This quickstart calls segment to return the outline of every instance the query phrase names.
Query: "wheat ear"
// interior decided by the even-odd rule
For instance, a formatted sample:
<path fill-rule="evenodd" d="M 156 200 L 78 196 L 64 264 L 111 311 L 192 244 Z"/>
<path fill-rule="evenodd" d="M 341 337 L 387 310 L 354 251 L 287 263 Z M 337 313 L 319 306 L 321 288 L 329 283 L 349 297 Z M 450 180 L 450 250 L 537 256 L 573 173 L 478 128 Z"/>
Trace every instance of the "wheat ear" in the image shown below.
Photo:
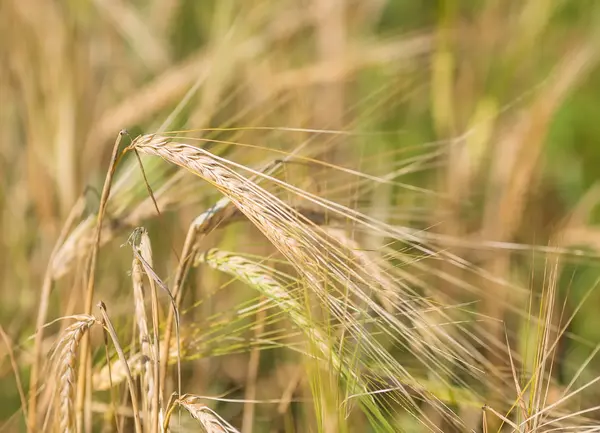
<path fill-rule="evenodd" d="M 235 277 L 266 296 L 288 314 L 291 320 L 305 333 L 309 339 L 318 349 L 323 357 L 330 360 L 334 368 L 350 375 L 357 380 L 357 376 L 348 369 L 343 367 L 341 360 L 335 351 L 331 349 L 328 339 L 323 333 L 303 312 L 303 308 L 298 302 L 273 276 L 274 270 L 239 255 L 232 253 L 211 248 L 207 253 L 200 254 L 196 257 L 195 264 L 204 263 L 215 269 Z"/>
<path fill-rule="evenodd" d="M 206 433 L 240 433 L 237 429 L 220 417 L 216 412 L 205 405 L 198 402 L 201 398 L 191 394 L 185 394 L 179 398 L 175 399 L 167 410 L 163 427 L 165 431 L 167 430 L 171 415 L 175 407 L 178 405 L 182 407 L 188 411 L 192 417 L 198 421 Z"/>
<path fill-rule="evenodd" d="M 87 332 L 97 321 L 95 317 L 86 315 L 77 316 L 78 321 L 66 328 L 58 344 L 59 351 L 57 356 L 60 393 L 60 431 L 67 433 L 75 431 L 74 420 L 74 396 L 76 381 L 76 368 L 77 354 L 81 340 Z"/>
<path fill-rule="evenodd" d="M 436 425 L 423 412 L 420 406 L 403 384 L 415 382 L 410 372 L 391 355 L 376 339 L 370 338 L 370 331 L 364 327 L 364 318 L 354 316 L 363 315 L 366 307 L 369 312 L 369 320 L 374 313 L 379 320 L 369 322 L 400 345 L 406 344 L 400 336 L 410 340 L 420 339 L 418 332 L 403 325 L 400 319 L 372 301 L 372 289 L 378 290 L 372 283 L 372 278 L 348 248 L 316 226 L 274 195 L 232 170 L 229 166 L 256 172 L 201 149 L 182 143 L 172 142 L 167 138 L 155 134 L 136 138 L 131 146 L 141 152 L 162 157 L 167 161 L 183 167 L 206 180 L 228 197 L 234 205 L 252 221 L 270 241 L 290 262 L 329 313 L 340 322 L 347 334 L 348 340 L 355 342 L 355 347 L 365 358 L 364 365 L 373 364 L 381 366 L 379 380 L 383 383 L 393 382 L 397 398 L 405 408 L 415 413 L 421 423 L 429 427 Z M 353 211 L 331 202 L 321 201 L 298 189 L 269 177 L 275 183 L 334 212 L 345 215 L 357 223 L 397 236 L 399 235 Z M 430 349 L 422 345 L 412 352 L 428 371 L 443 381 L 445 376 L 458 377 Z M 417 388 L 412 388 L 449 421 L 460 427 L 463 423 L 450 408 Z M 445 354 L 446 359 L 464 371 L 469 362 L 457 362 L 462 356 L 472 356 L 461 347 L 452 342 L 436 352 Z M 394 430 L 376 405 L 370 405 L 376 417 L 390 431 Z M 410 309 L 411 319 L 418 318 L 424 314 L 407 303 L 405 307 Z"/>

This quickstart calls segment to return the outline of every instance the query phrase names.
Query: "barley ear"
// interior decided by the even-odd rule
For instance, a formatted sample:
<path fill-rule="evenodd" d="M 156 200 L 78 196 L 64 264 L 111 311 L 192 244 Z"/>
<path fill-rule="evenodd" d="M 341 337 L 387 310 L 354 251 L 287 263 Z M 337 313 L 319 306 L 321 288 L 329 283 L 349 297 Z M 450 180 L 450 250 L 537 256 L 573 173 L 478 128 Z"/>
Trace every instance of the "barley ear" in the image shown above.
<path fill-rule="evenodd" d="M 58 354 L 57 358 L 60 393 L 60 405 L 59 416 L 60 432 L 75 432 L 74 396 L 76 381 L 76 372 L 77 354 L 81 340 L 90 328 L 96 323 L 96 319 L 92 316 L 79 316 L 79 320 L 75 323 L 66 328 L 58 344 Z"/>

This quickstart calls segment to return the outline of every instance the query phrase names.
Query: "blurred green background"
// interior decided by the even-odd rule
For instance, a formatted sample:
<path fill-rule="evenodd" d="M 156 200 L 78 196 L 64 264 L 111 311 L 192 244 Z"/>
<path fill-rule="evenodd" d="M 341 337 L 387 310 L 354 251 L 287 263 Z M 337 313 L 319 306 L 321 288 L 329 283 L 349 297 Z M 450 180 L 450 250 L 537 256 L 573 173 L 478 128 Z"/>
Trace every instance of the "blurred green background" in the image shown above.
<path fill-rule="evenodd" d="M 556 326 L 578 311 L 558 345 L 555 374 L 558 386 L 566 384 L 582 364 L 586 366 L 579 380 L 584 384 L 597 377 L 600 365 L 595 358 L 587 359 L 600 341 L 600 295 L 595 288 L 598 278 L 600 175 L 600 3 L 595 0 L 364 0 L 153 0 L 149 1 L 95 0 L 68 1 L 4 0 L 0 1 L 0 322 L 12 341 L 25 384 L 42 280 L 61 227 L 80 196 L 85 198 L 84 217 L 95 212 L 112 144 L 119 130 L 125 127 L 134 135 L 162 130 L 267 126 L 352 131 L 349 136 L 337 136 L 336 150 L 324 156 L 341 165 L 352 162 L 364 172 L 385 173 L 399 168 L 411 158 L 439 152 L 428 166 L 404 177 L 401 181 L 445 194 L 451 201 L 394 186 L 363 206 L 374 215 L 383 200 L 388 220 L 441 236 L 443 246 L 502 279 L 538 293 L 548 284 L 549 262 L 557 255 L 516 244 L 556 248 L 559 254 Z M 129 253 L 118 248 L 134 225 L 144 224 L 152 234 L 160 270 L 168 275 L 172 244 L 179 248 L 190 220 L 218 197 L 157 161 L 147 167 L 154 191 L 164 190 L 165 222 L 160 223 L 150 204 L 139 173 L 130 158 L 118 172 L 121 180 L 111 199 L 110 218 L 114 223 L 114 236 L 102 261 L 98 290 L 109 298 L 128 288 Z M 479 288 L 477 296 L 448 288 L 448 297 L 458 302 L 477 301 L 477 311 L 490 318 L 504 320 L 518 349 L 526 353 L 528 326 L 505 305 L 527 312 L 527 296 L 493 284 L 472 282 Z M 51 300 L 49 319 L 79 311 L 78 270 L 83 264 L 83 243 L 62 252 L 50 267 L 57 286 Z M 333 140 L 319 135 L 278 130 L 206 131 L 207 137 L 289 151 L 313 135 L 314 145 Z M 5 345 L 0 346 L 0 418 L 11 424 L 20 405 Z M 256 165 L 266 158 L 260 149 L 215 145 L 214 150 L 245 164 Z M 233 375 L 240 363 L 232 361 L 219 369 L 214 381 L 243 383 L 246 378 Z M 236 235 L 254 236 L 250 229 L 235 227 L 222 240 L 234 250 Z M 504 327 L 491 324 L 488 331 L 503 342 Z M 584 396 L 600 404 L 598 387 L 590 387 Z M 51 345 L 56 328 L 50 328 L 47 345 Z"/>

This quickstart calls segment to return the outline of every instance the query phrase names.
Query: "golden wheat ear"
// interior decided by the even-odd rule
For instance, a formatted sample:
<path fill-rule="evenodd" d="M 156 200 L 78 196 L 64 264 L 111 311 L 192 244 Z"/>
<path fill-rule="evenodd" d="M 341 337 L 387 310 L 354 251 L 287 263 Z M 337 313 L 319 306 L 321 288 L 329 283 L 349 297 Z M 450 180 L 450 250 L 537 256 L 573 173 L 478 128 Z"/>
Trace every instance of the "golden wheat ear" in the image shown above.
<path fill-rule="evenodd" d="M 54 356 L 58 378 L 58 383 L 60 388 L 59 395 L 60 406 L 58 423 L 60 427 L 61 432 L 75 432 L 75 419 L 74 406 L 76 381 L 77 357 L 80 343 L 91 327 L 98 322 L 95 317 L 87 315 L 76 316 L 77 321 L 66 328 L 57 344 L 57 348 Z"/>
<path fill-rule="evenodd" d="M 196 420 L 200 423 L 206 433 L 241 433 L 237 429 L 230 424 L 221 417 L 213 410 L 201 402 L 202 397 L 190 394 L 186 394 L 177 399 L 172 399 L 171 403 L 167 410 L 164 422 L 164 430 L 168 429 L 169 424 L 172 413 L 177 406 L 181 406 Z"/>
<path fill-rule="evenodd" d="M 442 416 L 456 425 L 462 425 L 462 421 L 449 407 L 426 390 L 404 365 L 400 364 L 373 334 L 387 335 L 394 344 L 409 351 L 422 366 L 445 386 L 453 380 L 465 383 L 452 368 L 456 367 L 469 375 L 480 373 L 471 363 L 472 354 L 448 333 L 429 324 L 423 308 L 440 310 L 439 306 L 423 301 L 415 304 L 408 298 L 395 305 L 401 310 L 393 315 L 373 299 L 373 294 L 382 289 L 373 283 L 373 271 L 366 266 L 376 266 L 373 262 L 367 262 L 352 251 L 351 245 L 346 245 L 302 215 L 286 202 L 234 170 L 257 172 L 195 147 L 156 135 L 138 137 L 131 145 L 140 152 L 161 157 L 167 161 L 182 167 L 204 179 L 226 196 L 266 237 L 294 269 L 307 293 L 320 307 L 323 315 L 343 329 L 345 334 L 345 347 L 354 346 L 353 359 L 360 360 L 363 367 L 356 372 L 371 371 L 369 381 L 379 388 L 393 382 L 394 402 L 417 416 L 422 423 L 430 427 L 434 425 L 423 412 L 414 394 L 425 400 Z M 263 176 L 278 186 L 342 217 L 346 217 L 357 225 L 386 233 L 397 238 L 405 236 L 355 211 L 309 194 L 295 187 L 268 176 Z M 371 404 L 369 408 L 380 423 L 386 424 L 386 418 L 377 404 Z M 435 344 L 423 344 L 422 332 L 427 332 Z M 403 295 L 407 292 L 397 282 L 393 288 Z M 434 254 L 431 250 L 421 246 L 424 254 Z M 385 428 L 394 431 L 389 423 Z"/>

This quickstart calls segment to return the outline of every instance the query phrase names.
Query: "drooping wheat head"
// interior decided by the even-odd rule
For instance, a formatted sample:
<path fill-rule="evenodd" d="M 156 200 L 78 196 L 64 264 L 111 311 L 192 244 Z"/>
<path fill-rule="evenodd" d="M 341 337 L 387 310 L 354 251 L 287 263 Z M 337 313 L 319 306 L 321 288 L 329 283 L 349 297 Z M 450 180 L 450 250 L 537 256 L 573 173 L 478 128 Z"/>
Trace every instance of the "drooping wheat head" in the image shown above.
<path fill-rule="evenodd" d="M 477 370 L 470 367 L 471 354 L 448 334 L 430 331 L 431 326 L 424 320 L 421 305 L 413 305 L 407 298 L 398 304 L 395 316 L 372 300 L 373 287 L 371 273 L 351 250 L 273 194 L 246 179 L 230 167 L 243 168 L 201 149 L 156 135 L 138 137 L 131 146 L 142 153 L 159 156 L 200 176 L 218 189 L 250 220 L 254 223 L 296 270 L 310 291 L 320 302 L 325 314 L 336 320 L 346 334 L 346 342 L 354 345 L 357 356 L 365 365 L 378 365 L 373 383 L 392 383 L 396 398 L 405 408 L 420 413 L 419 420 L 426 424 L 427 420 L 404 384 L 416 382 L 413 376 L 375 339 L 369 337 L 370 333 L 365 326 L 365 319 L 396 345 L 407 348 L 433 375 L 443 381 L 449 378 L 460 380 L 449 365 L 468 374 L 477 374 Z M 414 240 L 409 235 L 375 222 L 352 210 L 301 191 L 291 185 L 276 184 L 319 206 L 372 230 L 378 230 L 408 242 Z M 447 407 L 429 395 L 421 395 L 452 422 L 461 423 Z M 428 332 L 436 342 L 436 347 L 420 345 L 422 332 Z M 406 293 L 400 283 L 394 287 L 400 293 Z M 420 246 L 423 254 L 435 254 L 430 250 Z M 421 393 L 422 389 L 414 388 L 413 392 Z M 265 176 L 269 181 L 278 182 L 273 178 Z M 412 346 L 407 345 L 406 340 L 414 342 Z M 407 327 L 404 320 L 413 324 Z M 441 354 L 445 362 L 440 361 Z"/>

